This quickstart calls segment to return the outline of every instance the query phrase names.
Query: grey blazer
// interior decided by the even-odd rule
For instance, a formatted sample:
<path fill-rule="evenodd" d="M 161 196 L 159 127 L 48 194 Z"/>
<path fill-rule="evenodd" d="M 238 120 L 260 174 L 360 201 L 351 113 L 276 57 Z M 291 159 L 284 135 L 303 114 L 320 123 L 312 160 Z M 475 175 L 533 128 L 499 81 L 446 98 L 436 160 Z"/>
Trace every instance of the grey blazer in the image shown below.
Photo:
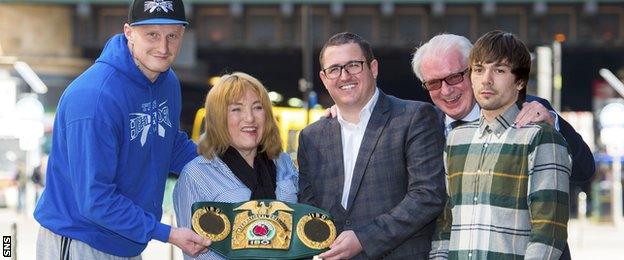
<path fill-rule="evenodd" d="M 357 158 L 348 200 L 348 208 L 344 209 L 341 204 L 341 196 L 344 179 L 344 171 L 340 125 L 336 118 L 324 118 L 307 127 L 300 133 L 298 153 L 298 159 L 300 175 L 298 199 L 300 203 L 310 204 L 327 210 L 334 218 L 339 233 L 345 230 L 353 230 L 364 249 L 355 259 L 426 259 L 430 250 L 431 241 L 435 220 L 443 209 L 446 198 L 444 170 L 442 156 L 444 144 L 444 136 L 439 126 L 440 122 L 433 106 L 428 103 L 402 100 L 381 92 L 367 126 Z"/>

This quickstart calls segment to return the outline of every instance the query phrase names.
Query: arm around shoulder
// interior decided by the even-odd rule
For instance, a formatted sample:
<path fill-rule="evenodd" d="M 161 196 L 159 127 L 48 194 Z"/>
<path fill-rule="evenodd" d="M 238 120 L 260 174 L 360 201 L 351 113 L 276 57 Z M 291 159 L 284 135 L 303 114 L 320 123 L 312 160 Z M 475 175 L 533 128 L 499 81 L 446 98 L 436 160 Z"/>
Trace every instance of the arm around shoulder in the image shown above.
<path fill-rule="evenodd" d="M 570 149 L 573 163 L 572 170 L 570 178 L 570 182 L 575 183 L 583 183 L 591 181 L 595 173 L 595 163 L 592 151 L 579 133 L 566 121 L 560 117 L 560 132 L 565 139 Z"/>
<path fill-rule="evenodd" d="M 584 183 L 591 180 L 595 173 L 595 163 L 592 151 L 582 137 L 564 118 L 557 114 L 548 101 L 539 97 L 528 95 L 527 97 L 527 101 L 535 101 L 541 104 L 547 109 L 552 112 L 557 116 L 559 123 L 559 131 L 565 139 L 569 146 L 571 153 L 573 162 L 570 182 L 575 183 Z"/>

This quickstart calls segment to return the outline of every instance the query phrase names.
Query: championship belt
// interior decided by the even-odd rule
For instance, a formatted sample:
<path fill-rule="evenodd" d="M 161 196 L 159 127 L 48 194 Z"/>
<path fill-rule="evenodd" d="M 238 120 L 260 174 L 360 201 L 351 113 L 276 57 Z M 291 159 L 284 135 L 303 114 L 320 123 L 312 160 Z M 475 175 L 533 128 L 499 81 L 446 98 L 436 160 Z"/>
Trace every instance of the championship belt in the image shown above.
<path fill-rule="evenodd" d="M 195 232 L 211 240 L 210 249 L 229 259 L 294 259 L 314 256 L 326 251 L 336 237 L 336 229 L 330 215 L 325 211 L 312 206 L 296 203 L 290 203 L 274 200 L 252 200 L 247 202 L 235 203 L 211 202 L 197 202 L 192 205 L 192 227 Z"/>

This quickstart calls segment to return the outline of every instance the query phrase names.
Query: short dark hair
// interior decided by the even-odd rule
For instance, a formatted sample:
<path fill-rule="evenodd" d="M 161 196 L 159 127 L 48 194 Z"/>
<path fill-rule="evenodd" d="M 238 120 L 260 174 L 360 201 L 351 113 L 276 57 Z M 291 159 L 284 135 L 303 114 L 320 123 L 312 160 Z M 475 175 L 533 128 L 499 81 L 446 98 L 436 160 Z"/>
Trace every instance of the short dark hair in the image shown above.
<path fill-rule="evenodd" d="M 342 32 L 334 35 L 329 39 L 325 43 L 320 52 L 319 61 L 322 68 L 323 64 L 323 55 L 327 47 L 343 45 L 344 44 L 354 43 L 358 44 L 366 60 L 366 62 L 370 64 L 375 58 L 371 47 L 369 42 L 368 42 L 360 36 L 354 33 L 350 32 Z"/>
<path fill-rule="evenodd" d="M 529 77 L 531 63 L 530 52 L 524 43 L 512 33 L 496 30 L 487 33 L 480 37 L 474 45 L 469 57 L 470 66 L 476 63 L 488 63 L 506 61 L 511 67 L 511 71 L 516 77 L 516 83 L 520 83 L 525 87 L 519 93 L 519 99 L 524 99 L 526 94 L 526 87 Z"/>

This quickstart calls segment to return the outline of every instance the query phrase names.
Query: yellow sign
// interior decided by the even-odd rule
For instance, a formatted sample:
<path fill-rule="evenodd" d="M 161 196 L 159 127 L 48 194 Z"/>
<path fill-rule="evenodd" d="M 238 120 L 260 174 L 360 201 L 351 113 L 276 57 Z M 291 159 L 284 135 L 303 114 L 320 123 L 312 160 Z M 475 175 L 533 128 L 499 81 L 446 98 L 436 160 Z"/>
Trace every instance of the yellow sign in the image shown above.
<path fill-rule="evenodd" d="M 296 152 L 298 136 L 299 132 L 308 125 L 323 117 L 326 109 L 310 109 L 306 115 L 306 110 L 302 108 L 278 107 L 273 107 L 273 111 L 282 141 L 282 149 L 290 154 Z M 191 137 L 195 142 L 198 142 L 200 134 L 204 132 L 204 127 L 205 109 L 201 108 L 196 112 Z"/>

